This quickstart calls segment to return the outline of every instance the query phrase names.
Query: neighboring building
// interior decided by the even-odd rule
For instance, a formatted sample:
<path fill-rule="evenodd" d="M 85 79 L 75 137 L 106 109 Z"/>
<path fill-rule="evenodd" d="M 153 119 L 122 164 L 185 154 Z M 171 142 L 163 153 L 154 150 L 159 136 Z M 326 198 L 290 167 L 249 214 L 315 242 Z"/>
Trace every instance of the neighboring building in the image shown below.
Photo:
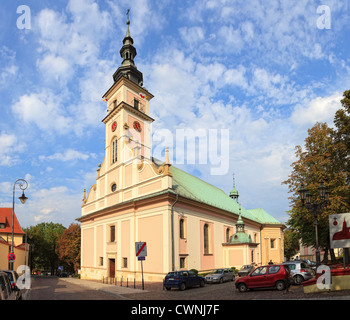
<path fill-rule="evenodd" d="M 205 270 L 221 267 L 239 267 L 249 263 L 265 264 L 272 260 L 277 263 L 283 261 L 283 230 L 285 226 L 262 209 L 246 210 L 238 202 L 238 193 L 234 185 L 230 195 L 169 163 L 169 153 L 167 148 L 164 162 L 151 157 L 151 142 L 150 124 L 154 121 L 149 115 L 149 102 L 154 96 L 143 87 L 143 76 L 134 63 L 136 52 L 129 30 L 129 21 L 127 21 L 127 31 L 120 53 L 123 60 L 121 65 L 113 75 L 114 83 L 103 97 L 107 104 L 107 115 L 102 121 L 106 125 L 105 148 L 105 158 L 98 168 L 96 182 L 83 197 L 82 216 L 77 220 L 81 222 L 82 239 L 81 244 L 81 278 L 100 279 L 105 276 L 141 279 L 141 266 L 136 257 L 135 242 L 143 241 L 147 243 L 147 255 L 143 264 L 145 280 L 161 280 L 167 272 L 176 269 L 190 269 Z"/>
<path fill-rule="evenodd" d="M 0 208 L 0 269 L 5 270 L 9 269 L 8 260 L 8 255 L 11 251 L 12 235 L 12 208 Z M 16 270 L 18 266 L 25 264 L 25 261 L 28 261 L 28 250 L 26 251 L 23 241 L 24 232 L 21 228 L 16 216 L 14 214 L 14 251 L 16 258 L 14 265 L 14 270 Z"/>

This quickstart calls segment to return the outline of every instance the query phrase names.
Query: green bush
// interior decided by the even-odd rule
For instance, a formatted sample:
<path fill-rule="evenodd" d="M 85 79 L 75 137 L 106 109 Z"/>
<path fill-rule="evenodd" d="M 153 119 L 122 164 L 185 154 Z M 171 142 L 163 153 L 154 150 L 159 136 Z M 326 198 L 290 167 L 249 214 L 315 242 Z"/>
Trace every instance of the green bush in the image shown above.
<path fill-rule="evenodd" d="M 196 274 L 197 276 L 198 274 L 198 270 L 194 269 L 189 270 L 193 272 Z"/>

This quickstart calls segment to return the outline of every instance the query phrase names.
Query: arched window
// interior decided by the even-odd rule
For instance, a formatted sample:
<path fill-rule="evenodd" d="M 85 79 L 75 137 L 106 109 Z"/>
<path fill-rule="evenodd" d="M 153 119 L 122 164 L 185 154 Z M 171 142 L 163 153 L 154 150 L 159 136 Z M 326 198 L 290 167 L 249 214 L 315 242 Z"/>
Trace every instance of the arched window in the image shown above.
<path fill-rule="evenodd" d="M 114 139 L 112 143 L 112 163 L 118 162 L 117 161 L 117 139 Z"/>
<path fill-rule="evenodd" d="M 184 219 L 181 218 L 179 222 L 179 228 L 180 234 L 180 238 L 183 239 L 185 238 L 184 221 Z"/>
<path fill-rule="evenodd" d="M 209 226 L 208 224 L 204 224 L 203 232 L 204 240 L 204 254 L 209 254 Z"/>

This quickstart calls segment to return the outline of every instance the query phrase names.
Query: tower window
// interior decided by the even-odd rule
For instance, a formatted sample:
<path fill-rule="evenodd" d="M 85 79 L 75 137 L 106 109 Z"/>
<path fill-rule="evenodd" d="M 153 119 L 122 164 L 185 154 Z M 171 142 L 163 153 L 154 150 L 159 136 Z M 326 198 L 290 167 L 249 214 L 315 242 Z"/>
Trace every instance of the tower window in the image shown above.
<path fill-rule="evenodd" d="M 113 139 L 112 146 L 112 163 L 118 162 L 117 161 L 117 139 L 115 139 L 114 141 Z"/>
<path fill-rule="evenodd" d="M 139 109 L 139 101 L 136 99 L 134 99 L 134 107 L 135 109 Z"/>

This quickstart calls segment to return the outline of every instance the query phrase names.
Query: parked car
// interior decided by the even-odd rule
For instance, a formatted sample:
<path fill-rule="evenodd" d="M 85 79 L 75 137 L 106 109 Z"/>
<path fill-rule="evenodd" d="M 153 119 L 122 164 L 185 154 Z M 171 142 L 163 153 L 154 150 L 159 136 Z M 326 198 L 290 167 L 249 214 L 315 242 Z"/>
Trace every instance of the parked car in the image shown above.
<path fill-rule="evenodd" d="M 172 288 L 178 288 L 181 290 L 185 290 L 186 288 L 198 285 L 202 287 L 205 285 L 205 279 L 202 277 L 197 275 L 195 272 L 191 271 L 183 270 L 185 271 L 179 271 L 169 272 L 164 279 L 163 283 L 163 287 L 165 287 L 168 291 Z"/>
<path fill-rule="evenodd" d="M 233 269 L 225 268 L 223 269 L 218 269 L 214 270 L 209 274 L 205 276 L 205 279 L 206 283 L 222 283 L 226 281 L 232 281 L 236 278 L 235 277 Z"/>
<path fill-rule="evenodd" d="M 300 285 L 302 282 L 310 279 L 314 277 L 313 276 L 311 269 L 307 263 L 301 261 L 296 260 L 292 261 L 284 262 L 283 265 L 287 265 L 289 267 L 294 284 Z"/>
<path fill-rule="evenodd" d="M 0 300 L 17 300 L 16 291 L 13 290 L 8 276 L 6 272 L 0 271 Z"/>
<path fill-rule="evenodd" d="M 239 271 L 238 272 L 238 276 L 240 277 L 248 275 L 253 269 L 254 271 L 255 266 L 252 264 L 250 265 L 243 265 Z"/>
<path fill-rule="evenodd" d="M 282 265 L 268 265 L 266 266 L 262 266 L 257 268 L 248 275 L 243 277 L 239 278 L 235 281 L 235 285 L 239 292 L 244 292 L 249 289 L 258 288 L 270 288 L 274 287 L 278 290 L 284 290 L 289 286 L 291 282 L 290 271 L 288 266 Z"/>
<path fill-rule="evenodd" d="M 3 270 L 3 272 L 5 272 L 7 274 L 11 284 L 12 289 L 16 294 L 17 300 L 21 300 L 22 298 L 22 290 L 19 289 L 17 285 L 18 279 L 19 277 L 16 271 L 8 270 Z"/>

